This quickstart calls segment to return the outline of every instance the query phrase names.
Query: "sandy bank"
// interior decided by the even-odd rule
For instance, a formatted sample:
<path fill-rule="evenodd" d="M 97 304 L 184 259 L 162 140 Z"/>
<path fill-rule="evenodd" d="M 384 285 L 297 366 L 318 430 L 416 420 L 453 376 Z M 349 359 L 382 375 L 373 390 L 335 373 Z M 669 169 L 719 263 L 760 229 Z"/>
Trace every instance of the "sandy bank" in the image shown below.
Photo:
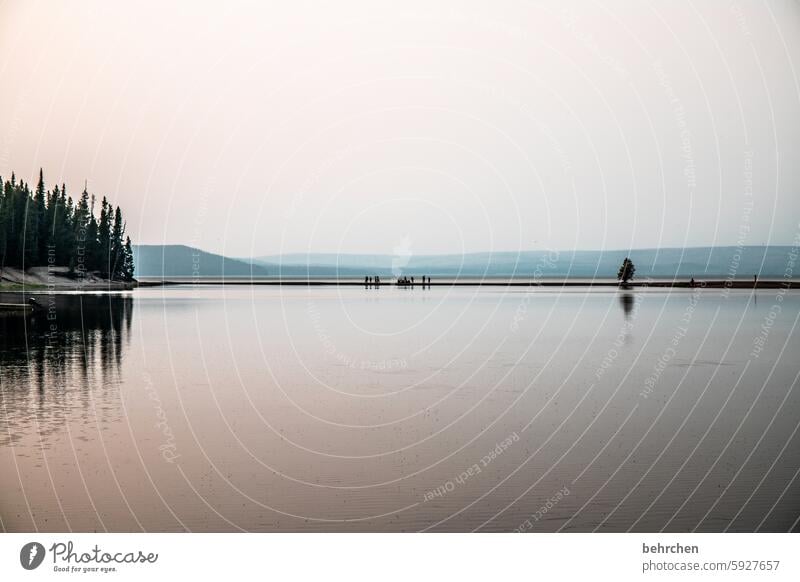
<path fill-rule="evenodd" d="M 72 290 L 76 291 L 107 290 L 123 290 L 132 289 L 137 286 L 136 281 L 129 283 L 104 279 L 94 272 L 76 273 L 70 274 L 68 267 L 52 267 L 42 266 L 28 269 L 24 271 L 20 269 L 7 267 L 0 270 L 0 288 L 7 291 L 21 290 Z"/>

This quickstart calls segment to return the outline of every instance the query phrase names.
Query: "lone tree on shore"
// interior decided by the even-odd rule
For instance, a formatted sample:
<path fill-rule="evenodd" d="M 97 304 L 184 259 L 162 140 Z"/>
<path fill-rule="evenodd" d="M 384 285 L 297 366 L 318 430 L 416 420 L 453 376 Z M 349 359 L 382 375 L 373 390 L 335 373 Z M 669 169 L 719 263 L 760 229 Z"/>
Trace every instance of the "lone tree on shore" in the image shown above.
<path fill-rule="evenodd" d="M 627 284 L 634 276 L 636 270 L 633 262 L 627 257 L 623 261 L 618 271 L 617 277 L 621 282 L 623 284 Z"/>

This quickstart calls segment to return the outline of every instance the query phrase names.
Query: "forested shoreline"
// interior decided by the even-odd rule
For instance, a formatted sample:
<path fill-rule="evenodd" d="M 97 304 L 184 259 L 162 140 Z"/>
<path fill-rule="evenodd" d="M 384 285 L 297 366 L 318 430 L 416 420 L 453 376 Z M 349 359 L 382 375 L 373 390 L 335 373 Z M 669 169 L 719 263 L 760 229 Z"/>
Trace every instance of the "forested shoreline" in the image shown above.
<path fill-rule="evenodd" d="M 46 189 L 41 169 L 38 182 L 33 192 L 27 183 L 17 180 L 13 172 L 10 180 L 0 179 L 0 268 L 12 267 L 23 269 L 39 266 L 52 266 L 67 267 L 70 274 L 80 277 L 92 271 L 107 279 L 121 281 L 132 281 L 134 276 L 133 256 L 130 237 L 125 234 L 126 229 L 121 209 L 110 204 L 104 196 L 98 205 L 96 199 L 85 188 L 76 202 L 67 193 L 65 185 L 56 185 L 50 190 Z"/>

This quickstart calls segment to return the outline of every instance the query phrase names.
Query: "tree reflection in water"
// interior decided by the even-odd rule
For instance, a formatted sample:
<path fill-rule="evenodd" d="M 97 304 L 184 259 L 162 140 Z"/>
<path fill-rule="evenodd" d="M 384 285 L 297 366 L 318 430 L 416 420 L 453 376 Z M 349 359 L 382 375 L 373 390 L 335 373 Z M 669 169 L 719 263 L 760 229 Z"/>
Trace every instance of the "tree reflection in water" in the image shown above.
<path fill-rule="evenodd" d="M 133 298 L 125 294 L 72 295 L 67 294 L 36 295 L 43 309 L 31 314 L 11 313 L 0 314 L 0 403 L 4 412 L 0 417 L 0 444 L 12 441 L 33 420 L 30 413 L 35 411 L 40 430 L 44 430 L 68 410 L 77 406 L 87 409 L 90 405 L 92 387 L 110 390 L 116 385 L 124 349 L 130 340 Z M 19 295 L 2 297 L 0 293 L 0 302 L 23 303 Z"/>

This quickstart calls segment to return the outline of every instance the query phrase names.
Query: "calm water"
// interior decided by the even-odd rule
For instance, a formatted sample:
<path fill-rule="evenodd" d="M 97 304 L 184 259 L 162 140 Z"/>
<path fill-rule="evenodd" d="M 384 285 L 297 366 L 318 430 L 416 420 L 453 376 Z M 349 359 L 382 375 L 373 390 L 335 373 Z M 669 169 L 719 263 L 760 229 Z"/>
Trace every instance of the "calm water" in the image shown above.
<path fill-rule="evenodd" d="M 89 531 L 417 531 L 627 531 L 785 531 L 796 527 L 800 512 L 800 390 L 796 390 L 800 361 L 800 296 L 796 292 L 692 291 L 541 290 L 476 288 L 409 289 L 224 287 L 145 288 L 125 295 L 55 296 L 49 316 L 0 315 L 0 524 L 4 530 Z"/>

